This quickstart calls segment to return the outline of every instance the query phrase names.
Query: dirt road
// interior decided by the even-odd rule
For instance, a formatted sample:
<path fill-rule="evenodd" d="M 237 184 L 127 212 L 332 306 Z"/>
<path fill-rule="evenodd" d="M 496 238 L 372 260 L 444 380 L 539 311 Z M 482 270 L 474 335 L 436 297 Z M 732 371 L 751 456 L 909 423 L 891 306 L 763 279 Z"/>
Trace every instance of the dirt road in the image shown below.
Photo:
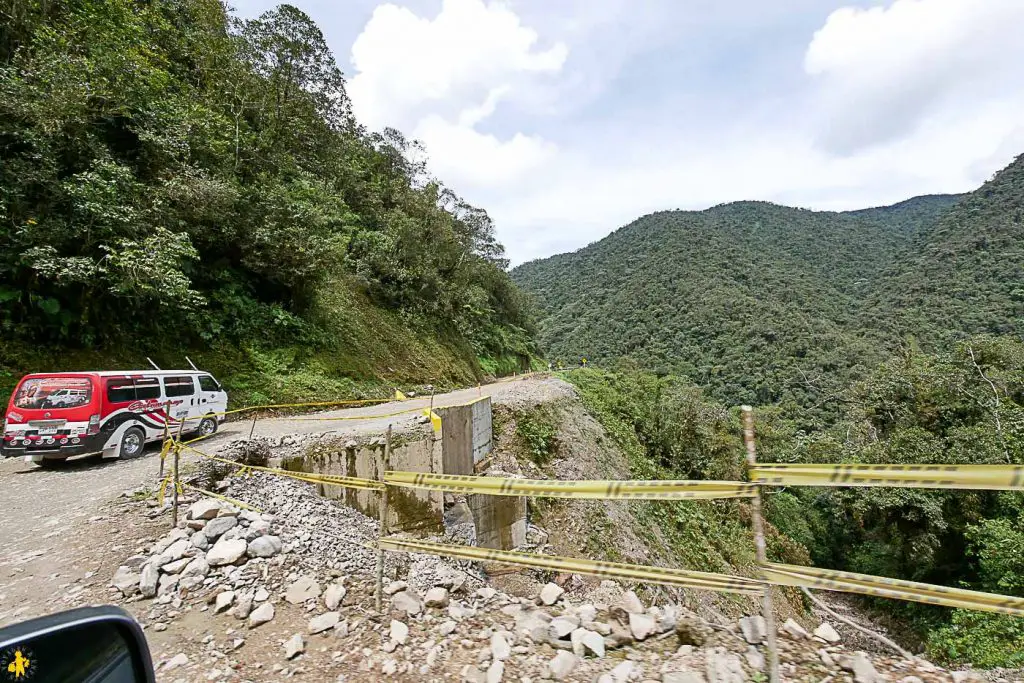
<path fill-rule="evenodd" d="M 328 432 L 343 436 L 377 435 L 383 432 L 390 423 L 397 432 L 416 429 L 417 420 L 431 404 L 430 397 L 418 397 L 405 401 L 395 401 L 363 407 L 320 412 L 295 418 L 278 418 L 258 420 L 254 435 L 273 438 L 286 435 Z M 432 402 L 435 407 L 462 405 L 483 396 L 490 396 L 493 403 L 515 407 L 535 405 L 571 395 L 571 388 L 563 381 L 541 376 L 532 376 L 526 379 L 506 381 L 435 395 Z M 224 436 L 231 438 L 247 437 L 252 426 L 252 420 L 241 419 L 222 426 L 221 431 Z"/>

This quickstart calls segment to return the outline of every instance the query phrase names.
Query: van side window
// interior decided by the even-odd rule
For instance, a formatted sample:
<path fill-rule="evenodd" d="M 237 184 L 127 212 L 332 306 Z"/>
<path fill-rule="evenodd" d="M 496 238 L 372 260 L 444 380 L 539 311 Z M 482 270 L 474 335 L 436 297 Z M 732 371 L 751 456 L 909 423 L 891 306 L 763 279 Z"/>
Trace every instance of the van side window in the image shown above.
<path fill-rule="evenodd" d="M 116 403 L 132 401 L 136 400 L 135 389 L 133 379 L 111 379 L 107 381 L 106 395 L 109 402 Z"/>
<path fill-rule="evenodd" d="M 202 391 L 208 391 L 212 392 L 221 390 L 220 386 L 215 379 L 208 375 L 200 375 L 199 380 L 200 386 Z"/>
<path fill-rule="evenodd" d="M 170 376 L 164 378 L 164 384 L 166 396 L 171 397 L 194 395 L 194 384 L 192 376 Z"/>
<path fill-rule="evenodd" d="M 137 400 L 160 399 L 160 389 L 158 379 L 150 377 L 148 378 L 139 378 L 135 379 L 135 392 Z"/>

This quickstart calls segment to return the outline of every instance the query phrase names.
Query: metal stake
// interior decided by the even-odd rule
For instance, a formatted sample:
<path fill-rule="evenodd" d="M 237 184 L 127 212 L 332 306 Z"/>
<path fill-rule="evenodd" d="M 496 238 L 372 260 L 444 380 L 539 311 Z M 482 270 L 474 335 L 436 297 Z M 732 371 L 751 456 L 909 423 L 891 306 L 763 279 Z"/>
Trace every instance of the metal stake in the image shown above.
<path fill-rule="evenodd" d="M 779 659 L 777 646 L 776 629 L 770 585 L 765 583 L 763 594 L 763 614 L 766 630 L 766 641 L 769 657 L 769 683 L 778 683 L 780 679 L 779 672 Z M 767 562 L 760 487 L 756 487 L 751 506 L 756 555 L 759 566 L 763 567 Z M 754 436 L 754 427 L 752 406 L 742 406 L 744 429 L 744 440 L 746 448 L 746 460 L 749 468 L 756 467 L 756 450 Z"/>
<path fill-rule="evenodd" d="M 384 555 L 384 551 L 379 542 L 378 543 L 376 562 L 376 590 L 375 594 L 376 610 L 378 614 L 382 614 Z M 387 520 L 388 490 L 386 484 L 381 493 L 379 508 L 379 541 L 387 535 Z M 392 427 L 389 423 L 386 432 L 385 449 L 379 473 L 379 480 L 384 483 L 384 474 L 390 466 L 390 459 Z"/>

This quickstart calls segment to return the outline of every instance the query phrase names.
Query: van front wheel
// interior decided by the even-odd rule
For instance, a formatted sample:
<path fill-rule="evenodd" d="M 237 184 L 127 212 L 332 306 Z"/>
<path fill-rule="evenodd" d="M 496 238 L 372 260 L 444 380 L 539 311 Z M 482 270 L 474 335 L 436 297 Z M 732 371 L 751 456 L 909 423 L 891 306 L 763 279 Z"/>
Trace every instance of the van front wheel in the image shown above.
<path fill-rule="evenodd" d="M 126 459 L 137 457 L 143 452 L 145 445 L 145 435 L 142 429 L 138 427 L 131 427 L 123 433 L 119 449 L 119 458 Z"/>
<path fill-rule="evenodd" d="M 205 437 L 212 435 L 216 432 L 218 427 L 217 421 L 215 418 L 207 417 L 201 421 L 197 430 L 200 436 Z"/>

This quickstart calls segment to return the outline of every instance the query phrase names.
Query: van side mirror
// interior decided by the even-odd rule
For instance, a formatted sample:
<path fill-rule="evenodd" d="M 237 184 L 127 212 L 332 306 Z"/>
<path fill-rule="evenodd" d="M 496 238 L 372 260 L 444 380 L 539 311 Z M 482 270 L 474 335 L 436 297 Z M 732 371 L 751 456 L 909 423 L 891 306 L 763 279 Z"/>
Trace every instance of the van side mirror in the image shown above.
<path fill-rule="evenodd" d="M 150 652 L 141 628 L 127 612 L 114 606 L 80 608 L 27 621 L 0 629 L 0 677 L 6 680 L 28 683 L 48 681 L 66 681 L 70 683 L 156 683 Z"/>

